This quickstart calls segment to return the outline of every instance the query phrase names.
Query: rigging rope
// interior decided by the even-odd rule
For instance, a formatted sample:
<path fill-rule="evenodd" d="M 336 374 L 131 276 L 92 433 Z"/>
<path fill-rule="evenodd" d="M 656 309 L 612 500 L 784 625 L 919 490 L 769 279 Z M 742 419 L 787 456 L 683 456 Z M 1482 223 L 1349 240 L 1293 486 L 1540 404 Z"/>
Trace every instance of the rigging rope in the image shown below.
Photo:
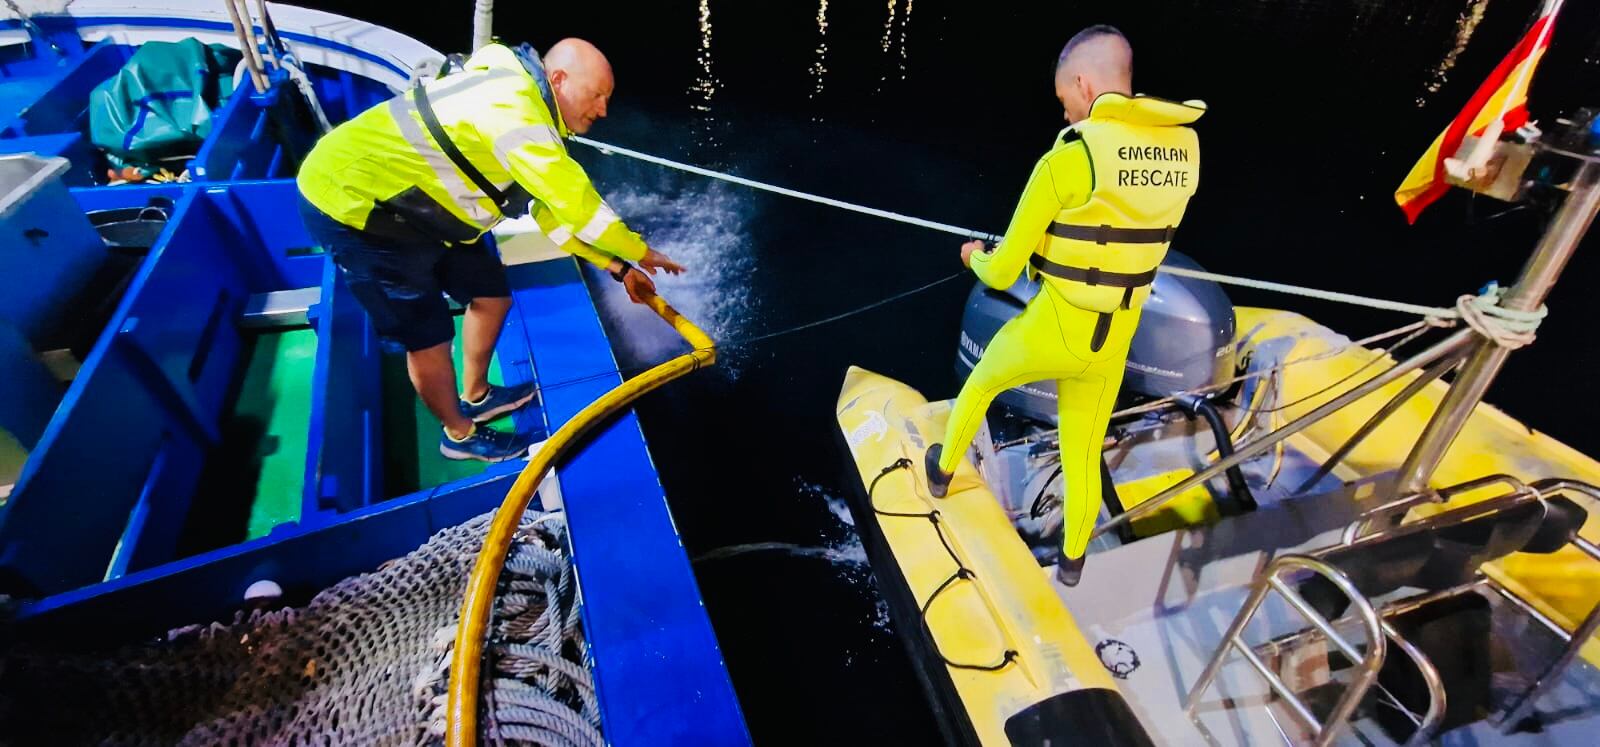
<path fill-rule="evenodd" d="M 1431 327 L 1448 328 L 1454 326 L 1454 322 L 1423 319 L 1380 333 L 1332 347 L 1326 350 L 1255 371 L 1251 371 L 1216 383 L 1191 389 L 1114 412 L 1110 418 L 1117 419 L 1162 410 L 1183 397 L 1206 394 L 1227 389 L 1236 383 L 1274 375 L 1286 369 L 1300 364 L 1328 359 L 1351 349 L 1358 348 L 1404 335 L 1403 339 L 1392 345 L 1378 350 L 1372 360 L 1356 372 L 1364 370 L 1402 346 L 1410 342 Z M 995 445 L 997 450 L 1048 440 L 1057 432 L 1053 429 Z M 1310 396 L 1315 397 L 1349 380 L 1348 376 Z M 1276 410 L 1257 410 L 1253 412 L 1272 412 Z"/>
<path fill-rule="evenodd" d="M 1347 342 L 1324 351 L 1281 363 L 1272 367 L 1239 375 L 1226 380 L 1114 412 L 1112 418 L 1124 417 L 1159 410 L 1185 396 L 1208 393 L 1226 389 L 1236 383 L 1274 374 L 1295 365 L 1328 359 L 1349 350 L 1396 337 L 1407 335 L 1401 342 L 1378 351 L 1373 360 L 1378 360 L 1403 344 L 1412 340 L 1416 335 L 1430 327 L 1448 328 L 1454 324 L 1446 321 L 1436 322 L 1424 319 L 1364 338 Z"/>
<path fill-rule="evenodd" d="M 818 327 L 862 314 L 926 291 L 965 276 L 966 272 L 962 271 L 935 280 L 905 291 L 826 317 L 750 337 L 738 338 L 718 343 L 718 348 L 725 349 L 751 345 Z M 540 391 L 554 390 L 593 381 L 611 376 L 637 373 L 649 369 L 653 364 L 639 366 L 611 368 L 545 385 L 539 387 Z"/>
<path fill-rule="evenodd" d="M 917 287 L 835 315 L 772 332 L 751 337 L 735 339 L 721 344 L 722 348 L 752 344 L 810 329 L 864 313 L 922 292 L 964 276 L 967 272 L 961 271 Z"/>

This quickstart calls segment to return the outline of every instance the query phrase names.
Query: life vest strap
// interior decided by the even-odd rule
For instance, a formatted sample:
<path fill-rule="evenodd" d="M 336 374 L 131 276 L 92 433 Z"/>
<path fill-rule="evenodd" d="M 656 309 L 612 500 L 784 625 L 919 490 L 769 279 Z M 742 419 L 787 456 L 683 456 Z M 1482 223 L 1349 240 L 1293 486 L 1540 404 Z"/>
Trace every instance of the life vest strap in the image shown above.
<path fill-rule="evenodd" d="M 449 159 L 470 181 L 492 201 L 503 215 L 509 217 L 520 217 L 526 214 L 530 196 L 514 180 L 509 190 L 501 190 L 480 171 L 460 150 L 449 136 L 434 111 L 424 86 L 419 82 L 413 89 L 416 106 L 423 123 L 439 147 Z"/>
<path fill-rule="evenodd" d="M 1170 243 L 1175 233 L 1176 227 L 1172 226 L 1161 228 L 1119 228 L 1108 225 L 1090 226 L 1053 222 L 1048 229 L 1049 234 L 1060 238 L 1093 242 L 1102 245 L 1110 243 L 1137 244 Z"/>
<path fill-rule="evenodd" d="M 1158 270 L 1154 269 L 1141 273 L 1125 273 L 1106 271 L 1095 268 L 1082 268 L 1059 264 L 1037 253 L 1031 256 L 1031 265 L 1040 272 L 1059 278 L 1082 283 L 1093 286 L 1103 286 L 1123 288 L 1130 290 L 1151 284 L 1155 278 Z"/>

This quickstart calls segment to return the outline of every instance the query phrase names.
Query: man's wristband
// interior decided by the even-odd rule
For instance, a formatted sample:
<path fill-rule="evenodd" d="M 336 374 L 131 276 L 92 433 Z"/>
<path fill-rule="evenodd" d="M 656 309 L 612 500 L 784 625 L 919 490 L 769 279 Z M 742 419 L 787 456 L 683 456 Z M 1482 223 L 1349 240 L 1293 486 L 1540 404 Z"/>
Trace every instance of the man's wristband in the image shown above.
<path fill-rule="evenodd" d="M 624 260 L 617 260 L 621 263 L 621 267 L 611 272 L 611 276 L 618 282 L 622 282 L 625 276 L 635 268 L 628 262 Z"/>

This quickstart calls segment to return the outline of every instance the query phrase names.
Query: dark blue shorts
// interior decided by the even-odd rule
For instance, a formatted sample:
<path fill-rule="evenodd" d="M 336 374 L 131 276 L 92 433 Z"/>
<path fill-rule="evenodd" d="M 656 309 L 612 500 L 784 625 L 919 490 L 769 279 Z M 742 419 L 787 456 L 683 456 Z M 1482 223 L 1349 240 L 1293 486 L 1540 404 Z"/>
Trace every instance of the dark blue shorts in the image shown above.
<path fill-rule="evenodd" d="M 504 265 L 485 239 L 469 244 L 449 245 L 425 236 L 379 235 L 345 226 L 322 213 L 302 197 L 299 210 L 313 240 L 326 250 L 340 269 L 347 286 L 371 319 L 380 336 L 415 352 L 453 340 L 454 324 L 444 293 L 463 305 L 477 298 L 503 298 L 511 296 Z"/>

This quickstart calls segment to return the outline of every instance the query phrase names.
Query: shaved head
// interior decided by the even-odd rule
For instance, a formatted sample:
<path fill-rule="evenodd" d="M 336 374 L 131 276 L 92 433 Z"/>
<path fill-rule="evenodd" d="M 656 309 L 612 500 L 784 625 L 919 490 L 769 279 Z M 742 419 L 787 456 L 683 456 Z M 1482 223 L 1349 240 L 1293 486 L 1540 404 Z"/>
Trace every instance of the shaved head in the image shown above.
<path fill-rule="evenodd" d="M 546 69 L 552 71 L 558 69 L 565 70 L 571 73 L 598 73 L 611 74 L 611 68 L 607 59 L 601 51 L 591 43 L 585 40 L 576 38 L 567 38 L 558 42 L 549 49 L 543 60 Z"/>
<path fill-rule="evenodd" d="M 586 133 L 595 121 L 606 116 L 608 100 L 614 90 L 614 77 L 610 63 L 601 51 L 588 41 L 575 38 L 566 38 L 553 45 L 544 56 L 543 62 L 563 120 L 569 130 L 578 134 Z"/>
<path fill-rule="evenodd" d="M 1080 121 L 1087 116 L 1095 98 L 1104 93 L 1132 94 L 1132 46 L 1118 29 L 1105 25 L 1096 25 L 1081 31 L 1068 41 L 1058 58 L 1055 70 L 1055 88 L 1069 122 Z"/>

